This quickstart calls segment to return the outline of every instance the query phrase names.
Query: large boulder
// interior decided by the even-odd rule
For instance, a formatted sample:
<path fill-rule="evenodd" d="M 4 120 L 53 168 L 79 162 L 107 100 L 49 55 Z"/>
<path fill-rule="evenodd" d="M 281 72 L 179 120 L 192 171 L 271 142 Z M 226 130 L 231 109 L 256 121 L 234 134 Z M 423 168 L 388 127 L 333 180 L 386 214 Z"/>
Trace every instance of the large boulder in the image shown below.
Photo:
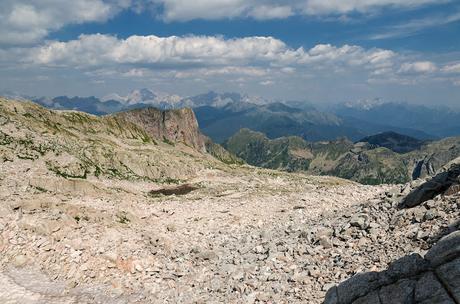
<path fill-rule="evenodd" d="M 445 193 L 449 195 L 457 192 L 460 185 L 460 160 L 458 157 L 455 162 L 451 163 L 450 167 L 445 171 L 438 174 L 428 181 L 424 183 L 410 192 L 401 202 L 399 206 L 401 208 L 411 208 L 419 205 L 426 201 L 432 199 L 438 195 Z"/>
<path fill-rule="evenodd" d="M 374 272 L 358 274 L 337 286 L 332 287 L 327 293 L 324 304 L 372 304 L 401 303 L 413 304 L 418 303 L 437 303 L 454 304 L 460 302 L 460 231 L 456 231 L 444 237 L 428 251 L 424 258 L 417 254 L 408 255 L 392 263 L 387 270 L 380 272 Z"/>

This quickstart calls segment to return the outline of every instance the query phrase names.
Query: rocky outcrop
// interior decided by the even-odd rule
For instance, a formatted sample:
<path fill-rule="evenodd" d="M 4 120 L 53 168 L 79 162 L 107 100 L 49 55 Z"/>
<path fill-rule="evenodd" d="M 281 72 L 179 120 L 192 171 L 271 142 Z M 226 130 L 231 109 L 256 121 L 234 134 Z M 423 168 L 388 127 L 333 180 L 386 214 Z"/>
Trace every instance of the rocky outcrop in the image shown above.
<path fill-rule="evenodd" d="M 416 303 L 460 303 L 460 231 L 456 231 L 444 237 L 426 253 L 424 258 L 415 253 L 404 257 L 392 263 L 387 270 L 380 272 L 370 272 L 357 275 L 335 287 L 331 288 L 326 295 L 325 304 L 376 304 L 405 303 L 409 304 Z"/>
<path fill-rule="evenodd" d="M 460 192 L 460 160 L 459 162 L 455 162 L 450 165 L 449 169 L 436 175 L 436 176 L 424 183 L 410 192 L 401 202 L 399 208 L 409 208 L 417 206 L 424 202 L 429 200 L 440 194 L 445 193 L 448 195 L 451 195 Z"/>
<path fill-rule="evenodd" d="M 423 257 L 418 253 L 409 254 L 391 263 L 386 270 L 379 272 L 372 272 L 360 273 L 336 286 L 329 289 L 326 295 L 324 304 L 356 304 L 375 303 L 379 304 L 402 303 L 410 304 L 425 303 L 435 303 L 456 304 L 460 303 L 460 234 L 458 216 L 441 230 L 441 235 L 447 234 L 432 246 Z M 445 213 L 435 208 L 442 202 L 450 202 L 450 209 L 458 214 L 459 201 L 457 187 L 459 186 L 460 166 L 459 161 L 453 161 L 445 170 L 426 182 L 417 186 L 416 183 L 402 187 L 398 193 L 387 193 L 393 207 L 398 203 L 399 210 L 390 223 L 408 227 L 413 233 L 413 238 L 421 240 L 438 239 L 429 233 L 438 225 L 431 221 Z M 352 219 L 351 224 L 366 229 L 366 219 L 356 216 Z M 400 231 L 393 229 L 389 232 L 389 236 L 397 239 Z M 409 215 L 410 221 L 404 220 Z"/>
<path fill-rule="evenodd" d="M 296 172 L 301 171 L 316 175 L 329 175 L 353 180 L 365 184 L 399 184 L 434 175 L 443 166 L 460 155 L 460 138 L 448 138 L 440 141 L 428 142 L 418 142 L 400 135 L 388 134 L 363 139 L 364 142 L 353 143 L 347 140 L 339 140 L 328 142 L 308 142 L 299 137 L 283 137 L 275 139 L 270 139 L 263 134 L 246 129 L 242 129 L 227 140 L 224 144 L 225 148 L 252 165 L 266 168 Z M 404 141 L 408 141 L 406 148 Z M 412 151 L 406 154 L 402 152 Z M 379 145 L 378 140 L 382 141 Z"/>
<path fill-rule="evenodd" d="M 162 141 L 175 143 L 176 142 L 182 142 L 192 147 L 201 152 L 206 152 L 205 139 L 199 130 L 198 123 L 192 109 L 187 108 L 175 110 L 167 110 L 163 111 L 155 108 L 143 108 L 114 114 L 113 116 L 119 119 L 128 121 L 135 124 L 146 131 L 152 138 Z"/>

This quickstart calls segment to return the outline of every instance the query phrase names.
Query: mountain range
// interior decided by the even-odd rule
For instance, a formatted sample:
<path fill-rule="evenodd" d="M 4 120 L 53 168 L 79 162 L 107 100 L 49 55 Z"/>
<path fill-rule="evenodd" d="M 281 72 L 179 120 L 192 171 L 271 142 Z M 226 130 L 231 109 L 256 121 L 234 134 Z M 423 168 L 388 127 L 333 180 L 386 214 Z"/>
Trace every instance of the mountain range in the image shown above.
<path fill-rule="evenodd" d="M 335 141 L 309 142 L 298 136 L 281 137 L 276 139 L 269 139 L 263 133 L 242 129 L 223 144 L 226 149 L 250 164 L 261 167 L 296 172 L 305 172 L 316 175 L 331 175 L 353 180 L 364 184 L 403 183 L 435 174 L 440 168 L 460 155 L 460 137 L 447 138 L 437 141 L 422 141 L 392 132 L 387 132 L 364 138 L 354 143 L 344 138 Z"/>
<path fill-rule="evenodd" d="M 1 94 L 11 98 L 31 100 L 48 108 L 77 110 L 97 115 L 102 115 L 139 108 L 154 107 L 161 109 L 193 108 L 201 130 L 215 142 L 221 143 L 243 128 L 245 128 L 264 133 L 270 139 L 286 136 L 299 136 L 310 142 L 336 139 L 344 136 L 353 141 L 379 133 L 391 131 L 421 140 L 437 139 L 460 134 L 460 113 L 444 107 L 433 108 L 424 106 L 401 103 L 384 102 L 380 100 L 349 102 L 340 104 L 320 110 L 310 103 L 290 100 L 272 101 L 257 97 L 235 93 L 223 93 L 211 92 L 189 97 L 154 92 L 148 89 L 135 90 L 124 96 L 115 93 L 107 95 L 100 99 L 96 97 L 76 97 L 61 96 L 52 98 L 25 96 L 16 93 L 6 92 Z"/>

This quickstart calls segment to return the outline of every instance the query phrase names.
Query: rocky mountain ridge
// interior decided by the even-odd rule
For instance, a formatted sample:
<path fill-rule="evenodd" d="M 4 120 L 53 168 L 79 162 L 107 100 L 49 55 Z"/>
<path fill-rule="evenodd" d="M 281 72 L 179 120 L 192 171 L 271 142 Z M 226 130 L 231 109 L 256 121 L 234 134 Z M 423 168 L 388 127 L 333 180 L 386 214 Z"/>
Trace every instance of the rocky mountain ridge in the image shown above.
<path fill-rule="evenodd" d="M 264 134 L 246 129 L 242 129 L 222 145 L 229 151 L 252 165 L 268 168 L 285 170 L 290 172 L 301 171 L 313 174 L 336 176 L 353 180 L 366 184 L 395 183 L 403 183 L 423 177 L 434 175 L 437 170 L 460 155 L 460 137 L 448 138 L 438 141 L 424 142 L 415 140 L 387 143 L 398 150 L 412 150 L 407 153 L 397 153 L 387 148 L 376 145 L 375 137 L 371 137 L 371 143 L 362 141 L 355 143 L 345 139 L 326 142 L 308 142 L 299 137 L 284 137 L 272 140 L 268 139 Z M 396 137 L 406 139 L 405 135 Z"/>
<path fill-rule="evenodd" d="M 458 119 L 456 112 L 448 108 L 429 108 L 421 106 L 384 102 L 380 100 L 376 102 L 368 102 L 355 106 L 351 103 L 318 109 L 310 103 L 303 101 L 282 100 L 278 101 L 268 100 L 255 96 L 244 95 L 237 93 L 219 93 L 211 91 L 207 93 L 187 97 L 155 92 L 148 89 L 134 90 L 126 96 L 110 94 L 101 99 L 94 97 L 73 97 L 61 96 L 53 98 L 38 97 L 24 97 L 49 108 L 85 111 L 92 114 L 102 115 L 139 108 L 154 107 L 161 109 L 175 109 L 187 107 L 194 108 L 200 125 L 204 133 L 212 138 L 216 142 L 221 143 L 242 128 L 248 128 L 265 133 L 271 139 L 283 136 L 300 136 L 309 141 L 328 140 L 334 140 L 338 137 L 345 136 L 354 141 L 380 132 L 391 131 L 406 135 L 423 140 L 440 138 L 459 134 L 459 130 L 455 123 Z M 5 91 L 5 94 L 24 99 L 21 95 Z M 261 121 L 254 121 L 254 116 L 258 117 Z M 410 121 L 403 117 L 413 117 Z"/>
<path fill-rule="evenodd" d="M 198 169 L 219 161 L 206 152 L 206 147 L 214 147 L 213 143 L 199 132 L 196 120 L 191 110 L 160 111 L 155 109 L 147 109 L 100 117 L 80 112 L 48 110 L 30 102 L 22 102 L 0 99 L 0 138 L 3 161 L 13 165 L 25 159 L 36 163 L 35 170 L 48 172 L 48 174 L 83 179 L 97 178 L 103 176 L 114 178 L 130 178 L 138 180 L 180 180 L 185 176 L 189 176 Z M 219 150 L 219 157 L 233 160 L 232 155 Z M 167 160 L 162 158 L 164 154 L 168 155 Z"/>

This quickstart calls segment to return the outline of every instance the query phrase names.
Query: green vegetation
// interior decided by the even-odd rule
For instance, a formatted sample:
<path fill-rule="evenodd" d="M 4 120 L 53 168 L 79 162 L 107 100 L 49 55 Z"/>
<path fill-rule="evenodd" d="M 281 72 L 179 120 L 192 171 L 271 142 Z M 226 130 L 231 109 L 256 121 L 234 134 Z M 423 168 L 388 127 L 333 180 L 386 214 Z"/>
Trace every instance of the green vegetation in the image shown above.
<path fill-rule="evenodd" d="M 163 135 L 163 142 L 169 145 L 174 146 L 175 146 L 175 143 L 171 141 L 165 137 Z"/>
<path fill-rule="evenodd" d="M 162 178 L 154 179 L 153 182 L 161 184 L 180 184 L 184 182 L 183 180 L 171 178 L 172 177 L 164 177 Z"/>
<path fill-rule="evenodd" d="M 130 223 L 130 219 L 127 217 L 127 213 L 124 211 L 122 211 L 116 214 L 117 222 L 121 223 L 122 224 L 126 224 Z"/>
<path fill-rule="evenodd" d="M 48 170 L 49 170 L 54 173 L 58 176 L 65 178 L 86 179 L 89 172 L 88 169 L 80 165 L 80 169 L 84 171 L 80 174 L 76 173 L 72 173 L 66 170 L 66 168 L 62 168 L 50 163 L 50 162 L 45 163 L 47 164 Z"/>
<path fill-rule="evenodd" d="M 330 175 L 352 180 L 365 184 L 393 184 L 409 182 L 413 176 L 412 170 L 415 162 L 421 159 L 425 159 L 429 156 L 430 165 L 437 168 L 460 155 L 460 139 L 448 139 L 438 142 L 429 143 L 410 153 L 400 154 L 384 147 L 379 147 L 365 143 L 354 144 L 346 139 L 339 139 L 335 141 L 309 143 L 298 137 L 283 137 L 272 140 L 268 139 L 264 134 L 246 129 L 242 129 L 223 144 L 228 150 L 244 160 L 249 164 L 266 168 L 283 170 L 291 172 L 302 171 L 309 173 L 323 175 Z M 413 142 L 409 141 L 412 148 Z M 406 137 L 401 137 L 406 141 Z"/>

